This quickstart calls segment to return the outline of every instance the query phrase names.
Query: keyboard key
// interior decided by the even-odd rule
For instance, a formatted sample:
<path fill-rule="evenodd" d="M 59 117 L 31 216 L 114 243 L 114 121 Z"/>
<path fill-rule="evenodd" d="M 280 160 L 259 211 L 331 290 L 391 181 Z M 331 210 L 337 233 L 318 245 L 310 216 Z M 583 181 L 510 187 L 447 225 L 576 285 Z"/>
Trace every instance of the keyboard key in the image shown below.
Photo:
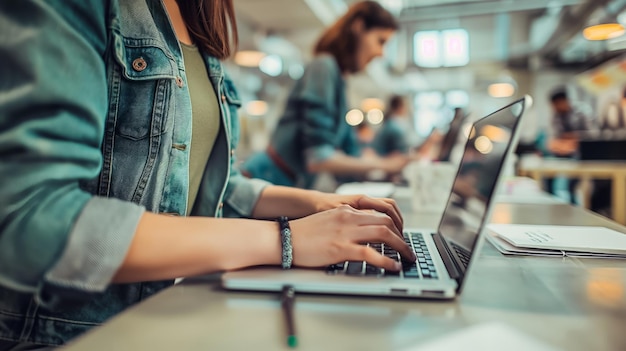
<path fill-rule="evenodd" d="M 405 278 L 419 278 L 419 273 L 416 271 L 407 271 L 403 272 Z"/>
<path fill-rule="evenodd" d="M 336 273 L 341 272 L 344 270 L 344 266 L 345 262 L 342 262 L 334 264 L 328 266 L 327 269 L 327 273 Z"/>
<path fill-rule="evenodd" d="M 365 268 L 365 275 L 372 275 L 376 276 L 380 274 L 381 274 L 381 269 L 375 266 L 367 264 Z"/>
<path fill-rule="evenodd" d="M 346 274 L 351 275 L 361 275 L 363 270 L 363 262 L 361 261 L 349 261 L 348 264 L 346 271 Z"/>
<path fill-rule="evenodd" d="M 411 268 L 412 267 L 416 267 L 416 266 L 415 262 L 403 261 L 402 262 L 402 270 L 407 270 Z"/>
<path fill-rule="evenodd" d="M 394 277 L 399 277 L 400 273 L 400 271 L 385 271 L 384 274 L 385 276 Z"/>

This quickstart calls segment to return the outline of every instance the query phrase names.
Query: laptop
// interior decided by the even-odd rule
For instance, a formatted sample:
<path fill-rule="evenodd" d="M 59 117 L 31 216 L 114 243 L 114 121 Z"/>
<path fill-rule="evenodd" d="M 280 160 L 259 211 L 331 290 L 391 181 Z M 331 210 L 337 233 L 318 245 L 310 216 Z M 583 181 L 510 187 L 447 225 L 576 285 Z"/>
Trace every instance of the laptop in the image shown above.
<path fill-rule="evenodd" d="M 340 262 L 321 269 L 307 269 L 297 268 L 286 270 L 276 267 L 257 267 L 224 273 L 221 285 L 226 289 L 263 291 L 279 291 L 286 285 L 293 286 L 296 291 L 307 293 L 411 297 L 416 298 L 451 299 L 459 295 L 467 279 L 470 269 L 478 256 L 479 248 L 483 241 L 482 232 L 489 219 L 495 193 L 503 166 L 517 143 L 520 119 L 525 109 L 529 107 L 531 99 L 527 96 L 477 121 L 473 125 L 443 214 L 438 228 L 404 229 L 405 242 L 412 247 L 419 259 L 414 263 L 403 262 L 402 272 L 392 272 L 358 261 Z M 388 257 L 401 261 L 397 252 L 381 243 L 368 243 L 368 245 Z"/>
<path fill-rule="evenodd" d="M 449 162 L 453 150 L 458 141 L 461 130 L 468 115 L 466 114 L 462 114 L 458 115 L 455 115 L 453 119 L 450 123 L 449 128 L 442 140 L 436 160 L 442 162 Z"/>

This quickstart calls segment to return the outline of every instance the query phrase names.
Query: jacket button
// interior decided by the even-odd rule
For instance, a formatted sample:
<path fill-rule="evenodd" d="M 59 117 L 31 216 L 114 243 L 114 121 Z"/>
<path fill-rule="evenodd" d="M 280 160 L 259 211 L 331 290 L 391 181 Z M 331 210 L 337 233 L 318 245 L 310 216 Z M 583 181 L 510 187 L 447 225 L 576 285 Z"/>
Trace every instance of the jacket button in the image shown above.
<path fill-rule="evenodd" d="M 143 57 L 140 57 L 133 60 L 132 65 L 133 69 L 138 72 L 140 72 L 146 69 L 147 68 L 147 64 Z"/>
<path fill-rule="evenodd" d="M 226 101 L 226 96 L 223 94 L 222 93 L 221 99 L 222 101 Z"/>
<path fill-rule="evenodd" d="M 177 78 L 176 76 L 176 84 L 177 86 L 182 88 L 184 86 L 184 82 L 182 78 L 178 76 Z"/>
<path fill-rule="evenodd" d="M 223 202 L 220 202 L 219 205 L 219 209 L 222 209 L 224 205 Z"/>
<path fill-rule="evenodd" d="M 235 150 L 233 149 L 232 148 L 230 153 L 232 157 L 233 156 L 235 155 Z"/>

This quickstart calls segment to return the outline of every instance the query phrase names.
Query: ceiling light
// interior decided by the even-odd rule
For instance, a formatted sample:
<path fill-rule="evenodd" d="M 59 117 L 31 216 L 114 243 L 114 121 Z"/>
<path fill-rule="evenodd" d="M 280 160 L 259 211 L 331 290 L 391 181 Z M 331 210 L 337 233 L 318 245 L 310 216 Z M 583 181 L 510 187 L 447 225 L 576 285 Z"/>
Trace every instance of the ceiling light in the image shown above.
<path fill-rule="evenodd" d="M 489 85 L 488 90 L 489 95 L 495 98 L 502 98 L 511 97 L 515 92 L 515 88 L 513 84 L 509 83 L 494 83 Z"/>
<path fill-rule="evenodd" d="M 296 80 L 302 77 L 304 73 L 304 67 L 300 64 L 295 63 L 297 64 L 291 64 L 288 70 L 289 75 L 292 79 Z"/>
<path fill-rule="evenodd" d="M 485 136 L 479 136 L 474 142 L 474 146 L 476 150 L 483 154 L 489 154 L 493 149 L 493 144 L 490 139 Z"/>
<path fill-rule="evenodd" d="M 264 73 L 270 76 L 274 77 L 278 76 L 282 73 L 283 67 L 282 59 L 276 55 L 268 55 L 263 57 L 259 63 L 259 69 Z"/>
<path fill-rule="evenodd" d="M 384 113 L 379 109 L 374 108 L 367 112 L 367 119 L 370 124 L 376 125 L 381 124 L 384 118 Z"/>
<path fill-rule="evenodd" d="M 583 30 L 583 36 L 588 40 L 595 41 L 602 40 L 606 40 L 618 37 L 622 35 L 626 32 L 624 26 L 618 23 L 602 23 L 594 25 L 588 27 Z"/>
<path fill-rule="evenodd" d="M 266 55 L 265 53 L 259 51 L 255 51 L 249 50 L 251 51 L 238 51 L 235 55 L 234 60 L 236 64 L 241 66 L 248 67 L 258 67 L 260 63 Z"/>
<path fill-rule="evenodd" d="M 349 111 L 348 111 L 345 117 L 347 123 L 352 126 L 356 126 L 360 124 L 364 121 L 364 117 L 363 112 L 357 109 L 353 109 Z"/>
<path fill-rule="evenodd" d="M 259 100 L 255 100 L 247 103 L 245 109 L 246 113 L 250 116 L 255 116 L 255 117 L 264 115 L 267 113 L 268 109 L 268 105 L 265 101 Z"/>

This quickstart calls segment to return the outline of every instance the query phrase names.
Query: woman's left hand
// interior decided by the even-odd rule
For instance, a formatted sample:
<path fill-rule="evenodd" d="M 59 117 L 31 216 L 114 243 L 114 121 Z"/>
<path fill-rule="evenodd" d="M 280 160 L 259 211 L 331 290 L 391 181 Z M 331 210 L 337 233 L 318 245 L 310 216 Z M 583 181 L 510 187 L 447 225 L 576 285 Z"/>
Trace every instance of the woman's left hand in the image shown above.
<path fill-rule="evenodd" d="M 396 203 L 393 199 L 387 198 L 374 198 L 363 195 L 344 195 L 328 193 L 318 193 L 315 203 L 317 212 L 325 211 L 339 207 L 343 205 L 348 205 L 356 209 L 363 210 L 374 210 L 385 214 L 391 218 L 400 233 L 402 233 L 403 227 L 403 219 Z"/>

